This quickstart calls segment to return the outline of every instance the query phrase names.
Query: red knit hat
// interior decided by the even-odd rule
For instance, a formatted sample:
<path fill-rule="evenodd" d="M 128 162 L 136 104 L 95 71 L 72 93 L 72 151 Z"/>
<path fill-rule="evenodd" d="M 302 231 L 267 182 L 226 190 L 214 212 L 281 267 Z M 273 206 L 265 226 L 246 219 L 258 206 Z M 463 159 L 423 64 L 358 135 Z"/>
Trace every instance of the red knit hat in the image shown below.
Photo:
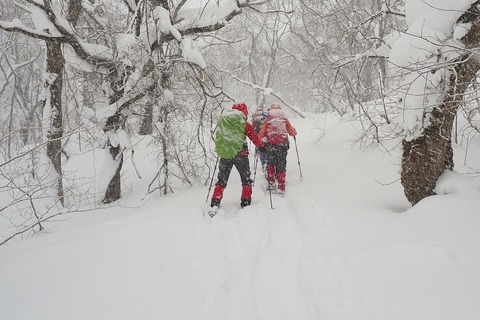
<path fill-rule="evenodd" d="M 247 107 L 245 103 L 237 103 L 239 104 L 234 104 L 232 108 L 233 109 L 241 111 L 247 118 L 248 116 L 248 111 Z"/>

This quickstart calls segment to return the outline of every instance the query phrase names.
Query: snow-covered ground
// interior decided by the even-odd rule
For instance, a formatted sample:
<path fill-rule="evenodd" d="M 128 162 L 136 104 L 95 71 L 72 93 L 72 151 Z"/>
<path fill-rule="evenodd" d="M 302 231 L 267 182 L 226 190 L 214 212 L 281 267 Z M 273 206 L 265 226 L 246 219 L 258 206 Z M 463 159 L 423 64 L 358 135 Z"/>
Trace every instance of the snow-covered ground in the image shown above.
<path fill-rule="evenodd" d="M 399 180 L 400 151 L 388 152 L 373 146 L 365 150 L 351 149 L 355 131 L 350 123 L 331 116 L 321 115 L 291 120 L 299 132 L 298 141 L 303 178 L 300 182 L 294 143 L 289 152 L 287 171 L 287 195 L 283 198 L 273 195 L 273 211 L 268 196 L 261 189 L 262 175 L 258 173 L 251 207 L 239 211 L 240 184 L 238 175 L 233 171 L 223 202 L 223 210 L 213 219 L 203 216 L 208 187 L 196 188 L 163 197 L 155 196 L 141 206 L 137 205 L 144 191 L 126 190 L 126 200 L 119 206 L 69 215 L 69 219 L 49 223 L 50 232 L 23 240 L 15 240 L 0 248 L 0 320 L 46 319 L 135 320 L 151 319 L 260 320 L 324 319 L 333 320 L 434 320 L 477 320 L 480 312 L 480 139 L 470 141 L 467 156 L 463 146 L 455 149 L 456 171 L 466 175 L 446 174 L 437 187 L 438 195 L 426 199 L 413 208 L 406 201 Z"/>

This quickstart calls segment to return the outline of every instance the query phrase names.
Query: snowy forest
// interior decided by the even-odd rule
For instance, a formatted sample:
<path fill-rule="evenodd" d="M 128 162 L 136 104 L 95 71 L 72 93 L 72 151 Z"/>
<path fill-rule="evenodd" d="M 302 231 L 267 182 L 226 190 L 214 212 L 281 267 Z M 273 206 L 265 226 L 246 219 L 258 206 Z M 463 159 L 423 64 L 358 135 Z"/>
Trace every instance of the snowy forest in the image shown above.
<path fill-rule="evenodd" d="M 302 158 L 305 177 L 316 171 L 327 171 L 337 164 L 321 159 L 336 156 L 321 149 L 314 155 L 307 152 L 327 141 L 329 119 L 336 119 L 353 133 L 347 137 L 338 130 L 332 146 L 348 142 L 350 155 L 342 170 L 352 173 L 346 184 L 354 183 L 366 168 L 379 169 L 376 160 L 365 162 L 361 156 L 376 149 L 376 159 L 392 156 L 391 169 L 395 174 L 376 184 L 396 187 L 382 197 L 358 186 L 363 199 L 378 199 L 380 203 L 394 194 L 398 213 L 415 212 L 430 198 L 453 191 L 442 183 L 446 176 L 472 185 L 473 199 L 465 208 L 477 214 L 480 196 L 480 97 L 478 89 L 480 34 L 480 0 L 27 0 L 0 0 L 0 251 L 26 241 L 33 243 L 56 232 L 56 228 L 77 216 L 98 215 L 108 211 L 123 216 L 147 206 L 158 215 L 182 211 L 175 205 L 196 201 L 199 213 L 217 171 L 213 137 L 219 116 L 237 102 L 245 102 L 251 115 L 259 106 L 265 110 L 273 103 L 279 103 L 303 135 L 299 134 L 300 155 L 291 141 L 288 179 L 293 187 L 309 181 L 296 182 Z M 350 301 L 350 309 L 318 297 L 312 288 L 306 313 L 278 313 L 266 311 L 246 300 L 236 306 L 234 297 L 224 303 L 232 308 L 212 310 L 213 300 L 190 315 L 170 306 L 165 313 L 136 315 L 126 319 L 424 319 L 452 319 L 441 307 L 437 313 L 416 313 L 404 318 L 387 313 L 357 313 L 360 304 Z M 480 264 L 478 253 L 466 270 L 471 282 L 467 292 L 473 296 L 479 291 L 480 279 L 469 272 Z M 474 319 L 479 303 L 467 300 L 462 319 Z M 6 313 L 2 319 L 27 319 L 35 313 Z M 312 199 L 326 180 L 309 184 Z M 393 250 L 418 250 L 418 256 L 430 250 L 398 245 Z M 121 319 L 120 315 L 106 314 L 89 319 Z M 294 190 L 277 201 L 277 207 L 295 195 Z M 331 312 L 315 310 L 319 300 Z M 349 165 L 358 162 L 365 165 L 353 171 Z M 330 279 L 332 293 L 341 292 Z M 313 272 L 314 263 L 301 269 Z M 317 269 L 339 271 L 332 266 Z M 478 235 L 471 246 L 480 245 Z M 210 245 L 209 238 L 203 238 L 203 245 Z M 162 223 L 177 223 L 175 217 Z M 251 147 L 252 172 L 255 161 Z M 292 309 L 301 304 L 294 299 Z M 474 217 L 470 224 L 480 226 Z M 279 292 L 291 292 L 280 286 Z M 260 231 L 251 237 L 261 238 Z M 70 319 L 86 319 L 78 315 Z M 298 248 L 290 242 L 288 248 Z"/>

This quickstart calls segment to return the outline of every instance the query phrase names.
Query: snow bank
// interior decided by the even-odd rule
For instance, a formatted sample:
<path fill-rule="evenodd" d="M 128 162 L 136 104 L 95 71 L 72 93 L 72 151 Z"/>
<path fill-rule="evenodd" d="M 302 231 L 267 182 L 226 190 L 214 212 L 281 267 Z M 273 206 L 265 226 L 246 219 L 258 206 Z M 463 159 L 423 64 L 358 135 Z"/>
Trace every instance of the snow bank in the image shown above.
<path fill-rule="evenodd" d="M 258 169 L 251 207 L 239 209 L 241 186 L 239 175 L 232 173 L 222 201 L 222 212 L 213 219 L 203 216 L 208 187 L 194 188 L 164 197 L 152 196 L 149 202 L 143 201 L 145 189 L 133 184 L 126 189 L 126 196 L 117 206 L 63 216 L 69 220 L 52 222 L 45 225 L 50 231 L 22 241 L 15 241 L 0 249 L 0 281 L 1 319 L 97 319 L 106 320 L 139 319 L 258 319 L 401 320 L 405 319 L 476 320 L 480 311 L 478 300 L 480 293 L 480 234 L 480 175 L 480 142 L 478 136 L 470 141 L 467 160 L 465 147 L 455 145 L 456 174 L 445 174 L 436 191 L 445 194 L 429 197 L 412 208 L 404 196 L 399 180 L 399 150 L 388 153 L 375 146 L 362 150 L 351 149 L 356 132 L 351 123 L 336 116 L 307 114 L 305 119 L 290 119 L 298 134 L 297 139 L 303 174 L 300 182 L 296 153 L 291 146 L 287 160 L 287 192 L 285 197 L 272 196 L 274 210 L 270 209 L 270 197 L 261 190 L 266 181 Z M 151 170 L 148 160 L 151 154 L 139 154 L 137 160 L 141 171 Z M 86 157 L 69 163 L 70 173 L 77 166 L 85 171 Z M 144 141 L 138 150 L 145 150 Z M 459 172 L 471 178 L 459 177 Z"/>

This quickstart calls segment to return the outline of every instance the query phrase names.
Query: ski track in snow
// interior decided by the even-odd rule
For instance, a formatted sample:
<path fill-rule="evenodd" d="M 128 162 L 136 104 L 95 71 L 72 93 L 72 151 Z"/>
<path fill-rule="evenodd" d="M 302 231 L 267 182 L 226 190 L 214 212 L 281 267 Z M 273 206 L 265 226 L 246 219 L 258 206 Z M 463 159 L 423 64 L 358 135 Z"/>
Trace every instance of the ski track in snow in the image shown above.
<path fill-rule="evenodd" d="M 299 266 L 300 275 L 299 282 L 302 288 L 302 293 L 307 305 L 310 306 L 309 319 L 368 319 L 363 310 L 358 307 L 362 305 L 360 296 L 355 293 L 352 283 L 348 275 L 352 274 L 348 269 L 347 261 L 340 256 L 333 256 L 323 251 L 317 245 L 322 242 L 323 235 L 329 232 L 329 224 L 331 219 L 325 210 L 313 198 L 302 196 L 302 194 L 308 194 L 306 186 L 298 185 L 293 200 L 288 201 L 288 210 L 294 215 L 301 230 L 304 245 L 300 259 Z"/>
<path fill-rule="evenodd" d="M 301 182 L 296 165 L 295 152 L 292 147 L 289 153 L 287 180 L 287 191 L 285 197 L 272 195 L 274 210 L 270 208 L 269 194 L 262 192 L 266 185 L 266 181 L 262 172 L 257 172 L 251 207 L 240 210 L 236 201 L 224 200 L 217 216 L 212 219 L 208 218 L 199 227 L 198 241 L 200 254 L 197 271 L 205 281 L 202 285 L 202 292 L 209 292 L 203 299 L 202 319 L 277 319 L 346 319 L 365 320 L 370 319 L 364 307 L 361 296 L 354 284 L 352 265 L 346 256 L 323 248 L 322 243 L 327 240 L 333 213 L 328 211 L 332 200 L 318 189 L 317 181 L 322 181 L 321 172 L 309 171 L 311 175 Z M 238 184 L 236 174 L 233 174 L 226 192 L 231 195 L 239 192 L 231 189 Z M 317 167 L 316 159 L 305 159 L 314 163 L 303 163 L 309 169 Z M 217 257 L 217 261 L 210 261 L 204 250 L 214 250 L 209 257 Z M 318 193 L 311 192 L 317 189 Z"/>
<path fill-rule="evenodd" d="M 202 299 L 203 310 L 199 310 L 204 319 L 348 319 L 367 319 L 360 307 L 362 302 L 353 289 L 345 259 L 323 252 L 319 245 L 323 236 L 328 232 L 331 219 L 321 205 L 306 192 L 308 185 L 304 185 L 300 182 L 293 182 L 284 198 L 272 194 L 274 210 L 270 209 L 270 196 L 261 194 L 261 185 L 254 188 L 254 200 L 253 205 L 242 210 L 232 203 L 223 203 L 222 207 L 214 218 L 204 217 L 204 223 L 199 225 L 197 237 L 198 253 L 196 266 L 197 278 L 203 281 L 200 285 L 200 290 L 207 293 Z"/>

